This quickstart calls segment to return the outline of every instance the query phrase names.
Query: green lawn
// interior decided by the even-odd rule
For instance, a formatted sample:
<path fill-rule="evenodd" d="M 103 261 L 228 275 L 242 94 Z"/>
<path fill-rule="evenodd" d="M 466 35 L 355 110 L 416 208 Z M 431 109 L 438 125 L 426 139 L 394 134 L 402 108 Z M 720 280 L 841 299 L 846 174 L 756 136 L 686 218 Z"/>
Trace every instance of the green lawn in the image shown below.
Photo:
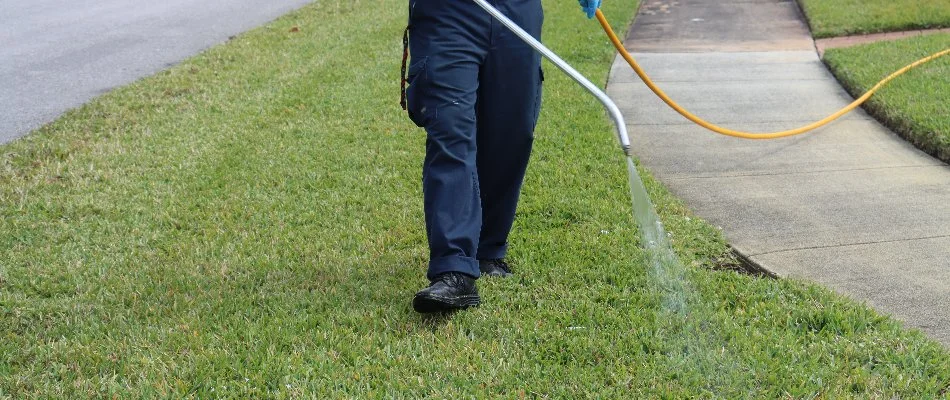
<path fill-rule="evenodd" d="M 875 94 L 864 106 L 867 111 L 922 149 L 950 163 L 950 56 L 944 56 L 907 73 L 897 78 Z M 950 34 L 936 34 L 893 41 L 888 41 L 846 48 L 829 49 L 823 58 L 831 70 L 853 96 L 859 96 L 888 74 L 918 59 L 941 50 L 950 49 Z"/>
<path fill-rule="evenodd" d="M 950 1 L 944 0 L 798 0 L 804 10 L 813 34 L 816 38 L 822 38 L 858 34 L 898 31 L 916 29 L 943 28 L 950 27 Z"/>
<path fill-rule="evenodd" d="M 674 276 L 646 267 L 629 208 L 624 163 L 600 104 L 550 67 L 537 140 L 511 245 L 517 278 L 480 281 L 484 306 L 445 317 L 425 318 L 411 311 L 409 297 L 423 285 L 426 260 L 420 181 L 424 134 L 412 126 L 397 105 L 402 30 L 406 19 L 405 1 L 318 2 L 163 72 L 99 98 L 26 137 L 0 148 L 0 398 L 211 398 L 470 397 L 731 398 L 946 397 L 950 386 L 950 354 L 941 346 L 860 305 L 815 286 L 793 281 L 756 278 L 717 268 L 732 264 L 718 230 L 694 217 L 651 178 L 646 181 L 687 270 L 676 285 L 660 278 Z M 545 41 L 596 82 L 605 82 L 613 51 L 596 23 L 585 19 L 573 1 L 546 1 Z M 610 20 L 630 20 L 636 4 L 625 0 L 605 3 Z M 686 300 L 682 308 L 667 308 L 672 295 Z"/>

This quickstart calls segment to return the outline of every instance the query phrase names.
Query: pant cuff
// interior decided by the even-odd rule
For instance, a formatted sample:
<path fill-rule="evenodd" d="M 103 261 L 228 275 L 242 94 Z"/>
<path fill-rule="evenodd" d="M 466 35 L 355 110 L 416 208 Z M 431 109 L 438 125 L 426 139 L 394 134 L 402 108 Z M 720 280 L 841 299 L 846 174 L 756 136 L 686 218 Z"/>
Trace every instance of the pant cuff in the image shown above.
<path fill-rule="evenodd" d="M 439 275 L 449 272 L 457 272 L 465 274 L 477 279 L 480 275 L 478 263 L 475 258 L 460 256 L 446 256 L 444 257 L 432 258 L 429 263 L 427 277 L 431 282 Z"/>

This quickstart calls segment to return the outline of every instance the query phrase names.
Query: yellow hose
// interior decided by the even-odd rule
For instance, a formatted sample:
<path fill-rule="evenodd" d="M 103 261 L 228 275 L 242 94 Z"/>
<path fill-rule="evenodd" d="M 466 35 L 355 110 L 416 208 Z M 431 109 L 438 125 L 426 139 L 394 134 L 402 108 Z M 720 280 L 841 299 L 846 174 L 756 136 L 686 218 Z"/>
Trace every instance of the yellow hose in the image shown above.
<path fill-rule="evenodd" d="M 668 105 L 680 114 L 691 121 L 712 131 L 724 135 L 748 139 L 771 139 L 796 135 L 807 132 L 827 124 L 858 107 L 871 97 L 877 90 L 895 78 L 918 66 L 950 53 L 950 49 L 941 51 L 916 61 L 891 74 L 876 84 L 863 95 L 842 109 L 816 122 L 791 130 L 766 133 L 757 133 L 737 131 L 715 125 L 702 119 L 686 110 L 666 95 L 649 77 L 625 48 L 600 10 L 595 13 L 598 20 L 615 47 L 644 83 L 660 98 Z"/>

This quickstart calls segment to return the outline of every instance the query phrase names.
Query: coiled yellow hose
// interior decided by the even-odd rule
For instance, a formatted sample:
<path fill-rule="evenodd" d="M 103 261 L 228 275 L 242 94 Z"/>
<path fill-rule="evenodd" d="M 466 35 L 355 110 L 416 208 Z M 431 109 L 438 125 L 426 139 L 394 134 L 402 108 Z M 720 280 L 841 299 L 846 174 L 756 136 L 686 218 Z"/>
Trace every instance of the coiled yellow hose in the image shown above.
<path fill-rule="evenodd" d="M 663 92 L 650 78 L 625 48 L 600 10 L 598 9 L 595 14 L 599 22 L 617 50 L 647 86 L 670 107 L 689 120 L 703 127 L 719 134 L 746 139 L 772 139 L 802 134 L 827 124 L 835 120 L 856 108 L 865 102 L 879 89 L 895 78 L 918 66 L 950 53 L 950 49 L 941 51 L 916 61 L 894 72 L 876 84 L 862 96 L 840 110 L 816 122 L 794 129 L 776 132 L 758 133 L 738 131 L 722 127 L 706 121 L 684 109 Z"/>

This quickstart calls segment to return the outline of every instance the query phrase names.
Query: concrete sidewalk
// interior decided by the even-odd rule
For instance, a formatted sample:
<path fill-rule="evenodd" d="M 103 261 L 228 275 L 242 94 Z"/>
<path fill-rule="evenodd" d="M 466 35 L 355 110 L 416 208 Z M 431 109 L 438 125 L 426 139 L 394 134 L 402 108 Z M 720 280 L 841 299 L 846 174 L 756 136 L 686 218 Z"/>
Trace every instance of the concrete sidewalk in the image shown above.
<path fill-rule="evenodd" d="M 625 114 L 635 150 L 642 163 L 699 215 L 722 228 L 730 243 L 751 261 L 777 275 L 815 281 L 888 313 L 950 346 L 950 167 L 913 147 L 859 110 L 811 134 L 777 140 L 753 141 L 726 137 L 704 130 L 676 114 L 650 92 L 618 56 L 611 71 L 608 92 Z M 712 122 L 735 129 L 761 131 L 789 129 L 820 119 L 853 101 L 822 64 L 795 2 L 776 0 L 679 0 L 645 2 L 625 43 L 659 86 L 688 110 Z"/>

